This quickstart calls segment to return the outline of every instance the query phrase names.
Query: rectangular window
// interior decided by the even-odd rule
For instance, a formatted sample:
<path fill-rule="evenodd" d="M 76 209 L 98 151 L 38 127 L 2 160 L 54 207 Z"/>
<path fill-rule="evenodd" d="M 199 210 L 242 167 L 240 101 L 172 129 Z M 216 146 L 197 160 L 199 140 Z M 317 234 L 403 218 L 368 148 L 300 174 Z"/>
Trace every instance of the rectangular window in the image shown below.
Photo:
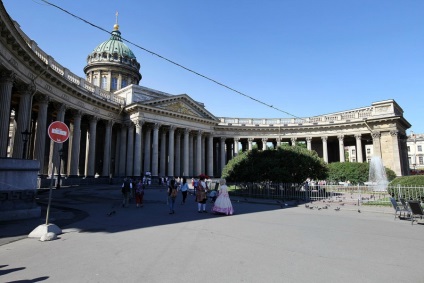
<path fill-rule="evenodd" d="M 410 165 L 412 164 L 411 157 L 408 157 L 408 161 Z"/>
<path fill-rule="evenodd" d="M 422 165 L 423 165 L 423 157 L 419 157 L 419 164 Z"/>
<path fill-rule="evenodd" d="M 369 148 L 367 148 L 367 154 L 370 154 L 371 153 Z"/>
<path fill-rule="evenodd" d="M 352 153 L 353 155 L 356 154 L 356 150 L 354 149 L 352 149 Z"/>
<path fill-rule="evenodd" d="M 418 152 L 422 152 L 422 146 L 420 145 L 418 145 L 417 150 Z"/>
<path fill-rule="evenodd" d="M 107 89 L 107 78 L 106 77 L 102 77 L 101 84 L 101 88 L 105 90 Z"/>
<path fill-rule="evenodd" d="M 118 79 L 114 77 L 112 79 L 111 86 L 111 90 L 117 90 L 117 87 Z"/>
<path fill-rule="evenodd" d="M 356 162 L 356 159 L 354 158 L 353 157 L 352 162 Z"/>
<path fill-rule="evenodd" d="M 407 151 L 410 152 L 410 146 L 407 146 Z"/>
<path fill-rule="evenodd" d="M 121 88 L 123 88 L 127 86 L 127 80 L 126 79 L 122 79 L 121 86 Z"/>

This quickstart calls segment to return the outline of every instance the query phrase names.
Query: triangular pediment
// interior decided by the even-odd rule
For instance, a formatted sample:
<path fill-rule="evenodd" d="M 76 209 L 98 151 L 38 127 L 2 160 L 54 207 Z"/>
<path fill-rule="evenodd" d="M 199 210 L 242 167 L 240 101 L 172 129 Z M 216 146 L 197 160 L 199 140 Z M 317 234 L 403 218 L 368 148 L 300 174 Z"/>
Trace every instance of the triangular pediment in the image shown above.
<path fill-rule="evenodd" d="M 143 102 L 144 105 L 153 107 L 158 108 L 182 115 L 186 115 L 195 117 L 199 118 L 217 120 L 217 118 L 204 108 L 204 105 L 195 101 L 185 94 L 177 95 L 170 97 L 155 99 Z"/>

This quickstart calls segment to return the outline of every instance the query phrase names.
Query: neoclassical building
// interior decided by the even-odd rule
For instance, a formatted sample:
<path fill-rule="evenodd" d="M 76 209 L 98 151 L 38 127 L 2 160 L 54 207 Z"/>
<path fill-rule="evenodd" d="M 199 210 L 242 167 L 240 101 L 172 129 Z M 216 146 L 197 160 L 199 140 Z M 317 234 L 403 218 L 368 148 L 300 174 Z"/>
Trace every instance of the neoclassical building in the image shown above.
<path fill-rule="evenodd" d="M 114 26 L 109 39 L 98 45 L 86 59 L 85 78 L 78 77 L 51 57 L 21 30 L 17 22 L 13 21 L 1 3 L 0 15 L 0 158 L 24 158 L 38 160 L 41 165 L 39 176 L 49 176 L 62 159 L 61 173 L 69 178 L 143 176 L 145 172 L 151 172 L 152 176 L 196 176 L 202 172 L 218 178 L 224 165 L 241 150 L 250 150 L 255 144 L 261 151 L 284 142 L 294 146 L 300 142 L 305 143 L 308 149 L 316 151 L 326 162 L 346 162 L 345 151 L 349 147 L 350 157 L 356 162 L 367 162 L 366 148 L 372 147 L 373 154 L 381 156 L 385 165 L 395 171 L 397 175 L 407 175 L 409 166 L 405 132 L 411 126 L 403 116 L 403 109 L 392 99 L 372 103 L 367 107 L 312 117 L 272 119 L 260 118 L 216 117 L 206 109 L 202 102 L 196 101 L 186 94 L 170 94 L 141 86 L 140 64 L 132 51 L 123 43 L 118 25 Z M 68 125 L 70 132 L 70 139 L 62 144 L 52 142 L 47 133 L 48 125 L 54 121 L 61 121 Z M 64 156 L 59 158 L 60 149 Z"/>

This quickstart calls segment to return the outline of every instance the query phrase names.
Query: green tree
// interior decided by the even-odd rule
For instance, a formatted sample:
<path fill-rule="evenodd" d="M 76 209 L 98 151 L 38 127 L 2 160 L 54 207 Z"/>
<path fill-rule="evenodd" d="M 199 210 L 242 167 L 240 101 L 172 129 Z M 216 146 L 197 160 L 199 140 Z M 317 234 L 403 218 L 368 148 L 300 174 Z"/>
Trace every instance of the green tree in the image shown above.
<path fill-rule="evenodd" d="M 302 147 L 282 146 L 274 150 L 268 150 L 262 151 L 254 150 L 241 153 L 227 163 L 222 172 L 222 176 L 231 182 L 239 181 L 242 182 L 260 182 L 264 181 L 283 182 L 291 182 L 298 183 L 303 182 L 306 178 L 319 179 L 326 179 L 328 172 L 327 166 L 323 160 L 319 157 L 315 151 L 310 151 Z"/>

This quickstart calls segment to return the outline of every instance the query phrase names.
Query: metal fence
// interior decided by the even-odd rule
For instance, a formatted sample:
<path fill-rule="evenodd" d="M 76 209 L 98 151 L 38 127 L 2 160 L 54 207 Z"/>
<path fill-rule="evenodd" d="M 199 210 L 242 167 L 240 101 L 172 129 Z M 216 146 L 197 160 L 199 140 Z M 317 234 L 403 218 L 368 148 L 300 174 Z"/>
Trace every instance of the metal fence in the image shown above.
<path fill-rule="evenodd" d="M 363 204 L 390 205 L 390 198 L 393 194 L 396 198 L 402 197 L 406 199 L 424 200 L 424 187 L 388 187 L 387 190 L 379 191 L 372 186 L 367 186 L 353 185 L 349 186 L 341 185 L 311 185 L 306 187 L 302 184 L 292 183 L 230 183 L 226 184 L 230 187 L 230 195 L 235 196 L 250 198 L 279 199 L 277 200 L 298 200 L 306 202 L 321 200 L 337 200 L 349 203 Z"/>

